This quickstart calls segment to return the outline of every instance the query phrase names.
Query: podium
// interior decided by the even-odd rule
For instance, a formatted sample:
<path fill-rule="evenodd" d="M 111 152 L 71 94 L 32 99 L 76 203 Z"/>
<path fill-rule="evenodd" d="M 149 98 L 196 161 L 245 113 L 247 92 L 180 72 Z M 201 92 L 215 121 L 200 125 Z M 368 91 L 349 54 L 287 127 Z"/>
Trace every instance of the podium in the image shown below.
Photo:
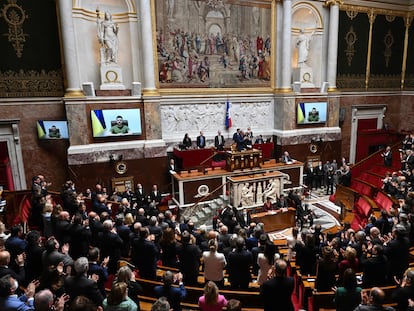
<path fill-rule="evenodd" d="M 262 160 L 262 151 L 257 149 L 250 149 L 252 150 L 236 151 L 226 151 L 226 167 L 227 171 L 231 172 L 235 170 L 251 169 L 256 167 L 260 167 Z"/>

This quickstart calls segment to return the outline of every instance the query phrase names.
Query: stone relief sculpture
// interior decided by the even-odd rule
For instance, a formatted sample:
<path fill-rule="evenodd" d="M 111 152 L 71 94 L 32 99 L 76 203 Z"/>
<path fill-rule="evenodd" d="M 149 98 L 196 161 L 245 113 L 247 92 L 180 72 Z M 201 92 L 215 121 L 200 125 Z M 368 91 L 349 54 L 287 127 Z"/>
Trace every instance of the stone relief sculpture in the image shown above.
<path fill-rule="evenodd" d="M 271 179 L 263 192 L 263 198 L 264 202 L 267 198 L 271 198 L 271 202 L 273 203 L 276 202 L 279 190 L 278 189 L 279 184 L 280 184 L 279 180 Z"/>
<path fill-rule="evenodd" d="M 225 111 L 225 102 L 220 103 L 190 104 L 171 105 L 165 104 L 160 107 L 161 115 L 161 120 L 163 124 L 162 131 L 162 135 L 164 139 L 174 139 L 181 140 L 184 134 L 190 130 L 196 132 L 202 131 L 216 133 L 218 129 L 222 130 L 226 137 L 224 125 Z M 252 103 L 232 103 L 232 114 L 233 124 L 238 127 L 246 129 L 253 124 L 257 127 L 263 129 L 272 129 L 271 124 L 273 124 L 273 108 L 270 102 L 256 102 Z M 218 117 L 223 115 L 223 118 Z"/>
<path fill-rule="evenodd" d="M 101 63 L 117 63 L 118 49 L 118 31 L 119 29 L 118 24 L 114 23 L 112 19 L 112 14 L 108 12 L 104 12 L 104 19 L 102 20 L 99 15 L 99 11 L 97 11 L 98 40 L 101 45 L 100 51 L 101 59 Z"/>
<path fill-rule="evenodd" d="M 263 191 L 262 184 L 263 183 L 259 182 L 257 184 L 257 198 L 256 202 L 257 204 L 261 204 L 265 203 L 263 201 Z"/>
<path fill-rule="evenodd" d="M 240 201 L 240 205 L 243 207 L 245 207 L 253 205 L 255 203 L 254 200 L 253 186 L 250 186 L 249 183 L 245 183 L 242 188 L 241 190 Z"/>

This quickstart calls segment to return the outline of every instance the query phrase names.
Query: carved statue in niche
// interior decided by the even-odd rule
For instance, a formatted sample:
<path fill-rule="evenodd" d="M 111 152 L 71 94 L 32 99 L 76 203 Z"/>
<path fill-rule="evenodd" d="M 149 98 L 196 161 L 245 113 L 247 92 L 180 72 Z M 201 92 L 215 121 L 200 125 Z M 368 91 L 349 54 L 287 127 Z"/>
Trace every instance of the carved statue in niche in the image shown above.
<path fill-rule="evenodd" d="M 301 29 L 298 37 L 296 41 L 296 45 L 298 49 L 298 67 L 304 67 L 306 62 L 307 62 L 309 53 L 311 39 L 312 39 L 312 35 L 307 35 L 305 34 L 303 29 Z"/>
<path fill-rule="evenodd" d="M 101 57 L 101 63 L 117 63 L 118 49 L 118 31 L 119 29 L 118 24 L 113 22 L 112 15 L 109 11 L 104 13 L 104 19 L 102 20 L 99 14 L 99 10 L 97 10 L 98 41 L 101 45 L 100 53 Z"/>

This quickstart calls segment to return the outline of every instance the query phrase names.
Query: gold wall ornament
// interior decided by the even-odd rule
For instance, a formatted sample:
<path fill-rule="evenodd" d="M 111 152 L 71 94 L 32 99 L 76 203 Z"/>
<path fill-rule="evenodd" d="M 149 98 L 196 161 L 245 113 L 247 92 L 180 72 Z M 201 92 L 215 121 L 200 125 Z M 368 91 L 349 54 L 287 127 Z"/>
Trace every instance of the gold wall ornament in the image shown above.
<path fill-rule="evenodd" d="M 0 97 L 22 97 L 45 96 L 64 96 L 63 79 L 63 75 L 60 70 L 48 71 L 44 70 L 38 71 L 31 70 L 27 71 L 22 70 L 18 71 L 10 71 L 0 72 Z"/>
<path fill-rule="evenodd" d="M 392 15 L 386 15 L 386 17 L 385 15 L 386 21 L 391 22 L 393 22 L 395 20 L 396 16 Z"/>
<path fill-rule="evenodd" d="M 354 10 L 347 10 L 346 13 L 349 19 L 352 20 L 358 15 L 358 11 Z"/>
<path fill-rule="evenodd" d="M 384 39 L 383 41 L 385 45 L 384 55 L 385 61 L 385 65 L 388 69 L 389 66 L 389 64 L 392 54 L 392 47 L 394 42 L 394 38 L 390 29 L 387 33 L 384 37 Z"/>
<path fill-rule="evenodd" d="M 23 28 L 23 24 L 28 17 L 28 16 L 24 10 L 21 6 L 17 5 L 16 0 L 8 0 L 8 4 L 5 4 L 1 10 L 1 15 L 5 20 L 8 25 L 8 33 L 2 34 L 7 37 L 9 42 L 11 42 L 14 49 L 18 58 L 22 58 L 23 46 L 24 42 L 26 42 L 26 37 L 30 35 L 24 33 Z"/>
<path fill-rule="evenodd" d="M 347 57 L 348 63 L 349 68 L 351 66 L 353 57 L 354 56 L 356 51 L 354 47 L 355 44 L 357 40 L 358 40 L 357 35 L 354 31 L 353 26 L 350 26 L 350 27 L 345 37 L 345 40 L 347 44 L 347 49 L 346 47 L 345 52 Z"/>

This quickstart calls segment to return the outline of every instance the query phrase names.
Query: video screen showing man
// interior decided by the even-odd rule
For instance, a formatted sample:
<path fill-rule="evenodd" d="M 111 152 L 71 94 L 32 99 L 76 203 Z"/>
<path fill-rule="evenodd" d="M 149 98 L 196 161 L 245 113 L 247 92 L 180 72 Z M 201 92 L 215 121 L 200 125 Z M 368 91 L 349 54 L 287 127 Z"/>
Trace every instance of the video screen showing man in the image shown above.
<path fill-rule="evenodd" d="M 112 121 L 111 124 L 113 124 L 113 125 L 110 130 L 111 134 L 116 134 L 114 135 L 123 134 L 128 134 L 130 133 L 130 129 L 128 126 L 128 121 L 123 119 L 123 117 L 119 115 L 116 117 L 116 121 Z"/>
<path fill-rule="evenodd" d="M 61 138 L 61 136 L 60 129 L 55 126 L 57 125 L 53 125 L 49 128 L 48 133 L 49 138 Z"/>
<path fill-rule="evenodd" d="M 319 112 L 314 106 L 310 112 L 309 111 L 308 118 L 308 122 L 319 122 L 320 118 L 319 117 Z"/>

